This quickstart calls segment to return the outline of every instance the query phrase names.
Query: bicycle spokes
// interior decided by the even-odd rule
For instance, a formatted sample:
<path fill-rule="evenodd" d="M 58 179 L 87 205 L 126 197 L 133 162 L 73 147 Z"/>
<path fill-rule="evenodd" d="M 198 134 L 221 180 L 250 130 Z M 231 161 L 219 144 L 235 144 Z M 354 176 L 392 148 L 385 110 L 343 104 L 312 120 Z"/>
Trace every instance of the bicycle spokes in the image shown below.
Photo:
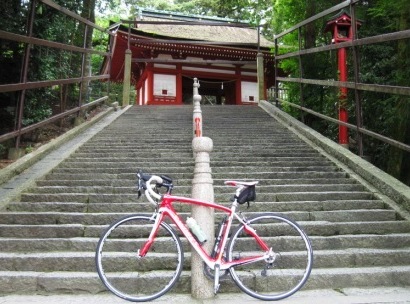
<path fill-rule="evenodd" d="M 96 262 L 99 276 L 107 288 L 119 297 L 132 301 L 150 301 L 162 295 L 174 286 L 181 274 L 183 262 L 183 254 L 181 242 L 171 227 L 165 223 L 161 223 L 156 232 L 155 243 L 147 240 L 153 229 L 154 225 L 153 219 L 145 216 L 134 215 L 125 217 L 111 225 L 103 235 L 97 247 Z M 155 284 L 150 284 L 146 282 L 155 282 Z M 140 258 L 137 254 L 142 253 Z"/>
<path fill-rule="evenodd" d="M 238 265 L 230 268 L 230 272 L 232 277 L 236 283 L 243 291 L 256 298 L 264 300 L 278 300 L 289 296 L 301 288 L 306 281 L 310 273 L 312 265 L 312 252 L 310 242 L 301 228 L 294 222 L 282 216 L 273 214 L 265 214 L 250 220 L 248 225 L 243 225 L 233 232 L 228 248 L 228 261 L 239 261 Z M 262 243 L 270 247 L 267 251 L 260 249 Z M 248 234 L 250 231 L 256 231 L 258 238 Z M 256 260 L 257 255 L 262 256 L 262 259 Z M 240 262 L 248 259 L 249 262 L 245 263 Z"/>

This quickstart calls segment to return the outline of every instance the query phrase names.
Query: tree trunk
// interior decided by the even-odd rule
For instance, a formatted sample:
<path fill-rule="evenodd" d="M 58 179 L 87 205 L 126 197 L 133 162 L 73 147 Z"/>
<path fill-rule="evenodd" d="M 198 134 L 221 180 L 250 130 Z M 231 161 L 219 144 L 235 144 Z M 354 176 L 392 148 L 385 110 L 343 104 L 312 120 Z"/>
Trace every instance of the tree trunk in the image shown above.
<path fill-rule="evenodd" d="M 83 0 L 83 9 L 81 15 L 82 17 L 87 19 L 95 24 L 95 12 L 96 0 Z M 86 53 L 83 61 L 82 74 L 85 78 L 86 77 L 91 75 L 91 54 Z M 84 43 L 85 48 L 92 48 L 92 43 L 93 27 L 87 25 L 85 44 Z M 89 81 L 84 81 L 81 86 L 82 100 L 81 102 L 84 103 L 88 102 L 87 98 L 89 94 Z"/>
<path fill-rule="evenodd" d="M 394 125 L 393 134 L 396 140 L 410 144 L 410 98 L 407 96 L 399 96 L 395 111 L 396 113 L 397 123 Z M 410 153 L 404 151 L 404 150 L 392 147 L 390 153 L 390 155 L 387 166 L 387 172 L 393 176 L 399 179 L 408 185 L 410 185 Z M 403 86 L 410 86 L 410 46 L 407 40 L 398 40 L 398 65 L 397 69 L 398 81 L 398 85 Z M 410 24 L 410 4 L 405 0 L 402 5 L 404 9 L 401 10 L 401 12 L 398 24 L 398 30 L 407 30 Z"/>
<path fill-rule="evenodd" d="M 316 29 L 315 22 L 310 22 L 312 23 L 307 24 L 305 28 L 304 37 L 304 45 L 305 49 L 311 48 L 315 47 L 316 39 Z M 306 3 L 306 10 L 305 19 L 307 19 L 315 15 L 316 13 L 316 1 L 318 0 L 307 0 Z"/>
<path fill-rule="evenodd" d="M 316 97 L 317 91 L 315 87 L 310 85 L 300 84 L 301 100 L 301 105 L 309 108 L 313 108 L 316 101 Z M 303 49 L 309 49 L 315 47 L 316 41 L 316 26 L 315 22 L 311 22 L 303 28 Z M 302 67 L 301 74 L 303 74 L 303 78 L 312 79 L 316 79 L 316 71 L 317 69 L 315 60 L 312 60 L 312 55 L 308 55 L 306 56 L 302 56 Z M 315 15 L 316 11 L 316 5 L 315 0 L 306 0 L 306 5 L 305 9 L 304 19 L 307 19 Z M 302 111 L 301 121 L 313 128 L 311 116 Z"/>

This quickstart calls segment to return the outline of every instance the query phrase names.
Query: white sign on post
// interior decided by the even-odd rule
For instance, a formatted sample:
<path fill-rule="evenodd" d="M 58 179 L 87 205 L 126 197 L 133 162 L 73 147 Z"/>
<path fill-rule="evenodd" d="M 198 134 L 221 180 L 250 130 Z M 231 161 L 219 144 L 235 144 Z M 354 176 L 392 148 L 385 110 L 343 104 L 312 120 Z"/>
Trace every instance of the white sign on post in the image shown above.
<path fill-rule="evenodd" d="M 258 89 L 257 84 L 256 82 L 252 82 L 242 81 L 241 84 L 241 88 L 242 102 L 258 102 L 259 97 L 258 96 Z"/>
<path fill-rule="evenodd" d="M 176 95 L 176 75 L 156 74 L 154 74 L 154 95 L 157 96 L 170 96 L 175 97 Z"/>

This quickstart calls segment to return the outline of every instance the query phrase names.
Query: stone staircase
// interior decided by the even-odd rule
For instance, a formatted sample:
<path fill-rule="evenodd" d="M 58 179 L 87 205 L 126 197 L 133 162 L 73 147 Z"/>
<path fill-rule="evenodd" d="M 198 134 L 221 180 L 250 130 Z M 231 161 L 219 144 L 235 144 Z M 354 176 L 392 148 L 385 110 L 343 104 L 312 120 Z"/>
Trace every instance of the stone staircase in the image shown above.
<path fill-rule="evenodd" d="M 11 203 L 5 212 L 0 213 L 0 293 L 43 292 L 53 293 L 66 292 L 100 292 L 104 289 L 97 276 L 94 264 L 94 251 L 99 236 L 107 225 L 124 214 L 141 212 L 150 214 L 152 207 L 144 198 L 137 200 L 134 175 L 139 167 L 150 173 L 168 174 L 173 178 L 176 186 L 173 194 L 190 196 L 194 165 L 191 146 L 192 134 L 192 107 L 149 106 L 132 108 L 85 144 L 43 179 L 37 182 L 37 186 L 22 195 L 20 201 Z M 228 203 L 233 190 L 223 186 L 223 181 L 229 179 L 260 180 L 256 200 L 246 212 L 250 214 L 266 211 L 281 212 L 298 221 L 311 237 L 315 257 L 314 270 L 305 288 L 342 288 L 346 287 L 410 285 L 410 222 L 405 220 L 357 181 L 268 115 L 261 108 L 250 106 L 210 106 L 202 108 L 204 120 L 203 133 L 213 139 L 214 147 L 211 157 L 216 202 Z M 173 292 L 190 292 L 189 247 L 184 240 L 186 255 L 186 266 L 180 281 L 174 288 Z M 231 281 L 222 281 L 221 292 L 234 292 L 238 291 Z M 188 214 L 189 209 L 181 208 L 180 212 Z"/>
<path fill-rule="evenodd" d="M 257 203 L 252 204 L 249 212 L 271 211 L 283 213 L 299 222 L 311 238 L 314 250 L 314 268 L 305 288 L 343 288 L 348 287 L 394 285 L 409 285 L 410 279 L 410 229 L 410 222 L 404 220 L 375 195 L 316 150 L 308 145 L 257 107 L 246 108 L 234 107 L 223 110 L 212 107 L 203 109 L 204 121 L 204 136 L 210 136 L 214 142 L 214 149 L 211 159 L 211 165 L 216 188 L 221 187 L 224 179 L 255 179 L 261 181 L 257 190 Z M 215 190 L 217 198 L 227 197 L 222 190 Z"/>

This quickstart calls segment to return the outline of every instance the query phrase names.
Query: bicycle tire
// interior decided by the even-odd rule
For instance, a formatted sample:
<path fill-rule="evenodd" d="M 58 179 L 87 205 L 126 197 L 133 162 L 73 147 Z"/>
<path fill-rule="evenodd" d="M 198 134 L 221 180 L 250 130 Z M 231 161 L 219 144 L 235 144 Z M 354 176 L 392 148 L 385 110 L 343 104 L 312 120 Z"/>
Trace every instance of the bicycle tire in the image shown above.
<path fill-rule="evenodd" d="M 153 217 L 141 215 L 132 215 L 121 218 L 109 226 L 102 235 L 97 246 L 95 260 L 98 274 L 104 285 L 113 293 L 120 298 L 133 302 L 141 302 L 150 301 L 161 296 L 171 289 L 179 279 L 183 266 L 183 248 L 180 240 L 174 229 L 164 222 L 161 223 L 154 242 L 145 257 L 138 257 L 137 252 L 147 240 L 155 221 Z"/>
<path fill-rule="evenodd" d="M 273 213 L 266 213 L 247 220 L 248 225 L 252 227 L 269 247 L 273 249 L 275 256 L 275 261 L 263 261 L 235 266 L 229 269 L 231 276 L 238 287 L 247 294 L 257 299 L 271 301 L 283 299 L 290 296 L 303 287 L 309 277 L 313 263 L 313 251 L 309 238 L 300 226 L 292 220 L 282 215 Z M 242 224 L 233 232 L 227 250 L 228 261 L 232 261 L 239 258 L 249 256 L 256 256 L 263 253 L 254 238 L 247 235 Z"/>

